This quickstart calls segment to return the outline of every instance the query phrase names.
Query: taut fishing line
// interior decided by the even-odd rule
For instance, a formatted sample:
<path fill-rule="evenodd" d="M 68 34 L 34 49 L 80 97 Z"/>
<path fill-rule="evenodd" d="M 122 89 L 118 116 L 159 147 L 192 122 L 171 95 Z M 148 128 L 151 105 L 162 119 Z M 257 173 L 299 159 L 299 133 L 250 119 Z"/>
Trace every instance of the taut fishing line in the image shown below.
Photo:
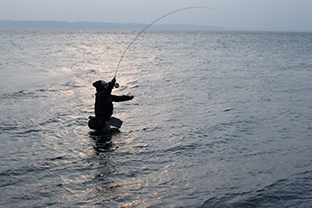
<path fill-rule="evenodd" d="M 158 21 L 170 15 L 184 10 L 195 9 L 206 9 L 215 10 L 215 9 L 211 7 L 199 6 L 196 6 L 192 7 L 187 7 L 176 10 L 175 10 L 164 15 L 155 20 L 149 24 L 138 33 L 132 40 L 123 53 L 118 63 L 116 68 L 114 77 L 116 77 L 117 73 L 118 70 L 121 62 L 124 56 L 130 47 L 133 43 L 145 30 Z M 228 13 L 227 14 L 229 15 L 237 17 L 237 18 L 246 19 L 246 18 L 236 15 Z M 260 24 L 265 25 L 269 27 L 273 27 L 272 26 L 259 22 L 256 23 Z M 227 12 L 223 12 L 221 13 L 225 13 Z M 255 22 L 257 21 L 253 21 L 251 22 Z M 220 10 L 219 12 L 221 12 Z"/>
<path fill-rule="evenodd" d="M 121 62 L 124 56 L 130 47 L 133 43 L 145 30 L 158 21 L 174 13 L 180 12 L 180 11 L 192 9 L 211 9 L 213 10 L 215 8 L 200 6 L 196 6 L 192 7 L 187 7 L 176 10 L 166 14 L 160 17 L 152 22 L 139 32 L 133 39 L 123 53 L 117 65 L 117 68 L 116 68 L 114 77 L 116 77 L 117 73 L 118 70 Z"/>

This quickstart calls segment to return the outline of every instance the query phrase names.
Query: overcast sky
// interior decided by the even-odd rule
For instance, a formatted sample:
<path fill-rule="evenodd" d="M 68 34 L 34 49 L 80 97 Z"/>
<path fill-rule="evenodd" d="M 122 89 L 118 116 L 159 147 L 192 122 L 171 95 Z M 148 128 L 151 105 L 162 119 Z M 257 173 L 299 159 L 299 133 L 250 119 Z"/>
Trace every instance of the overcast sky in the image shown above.
<path fill-rule="evenodd" d="M 150 23 L 161 16 L 175 10 L 186 7 L 197 6 L 204 6 L 213 8 L 215 9 L 199 9 L 185 10 L 171 15 L 158 22 L 160 24 L 174 23 L 216 26 L 221 26 L 230 29 L 244 29 L 249 28 L 253 29 L 301 31 L 312 31 L 312 0 L 0 0 L 0 20 L 48 20 L 71 21 L 90 21 L 103 22 L 126 23 Z"/>

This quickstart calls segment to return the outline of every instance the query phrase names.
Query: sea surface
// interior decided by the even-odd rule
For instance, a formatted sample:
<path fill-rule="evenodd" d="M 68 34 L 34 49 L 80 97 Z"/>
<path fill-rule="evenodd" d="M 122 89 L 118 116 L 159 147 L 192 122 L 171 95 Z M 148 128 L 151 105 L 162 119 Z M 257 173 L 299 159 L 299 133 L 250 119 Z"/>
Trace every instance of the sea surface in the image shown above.
<path fill-rule="evenodd" d="M 186 207 L 190 208 L 223 207 L 312 207 L 312 33 L 168 31 L 146 31 L 139 36 L 126 53 L 118 69 L 116 78 L 121 87 L 112 91 L 116 95 L 134 95 L 134 100 L 115 104 L 114 116 L 123 120 L 123 127 L 108 140 L 94 134 L 87 126 L 88 117 L 93 114 L 95 88 L 91 84 L 100 79 L 108 81 L 114 77 L 118 61 L 129 44 L 139 31 L 126 30 L 0 30 L 0 207 Z"/>

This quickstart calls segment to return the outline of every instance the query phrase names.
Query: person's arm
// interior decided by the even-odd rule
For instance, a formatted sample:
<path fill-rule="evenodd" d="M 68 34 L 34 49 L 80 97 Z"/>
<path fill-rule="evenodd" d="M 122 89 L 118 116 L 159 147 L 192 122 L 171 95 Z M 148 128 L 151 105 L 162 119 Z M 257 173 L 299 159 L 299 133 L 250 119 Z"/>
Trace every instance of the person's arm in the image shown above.
<path fill-rule="evenodd" d="M 112 97 L 112 101 L 117 102 L 119 102 L 131 100 L 135 97 L 131 95 L 132 96 L 124 95 L 121 96 L 111 95 Z"/>
<path fill-rule="evenodd" d="M 108 84 L 106 90 L 103 92 L 105 92 L 105 96 L 109 96 L 111 94 L 112 90 L 113 89 L 116 82 L 116 80 L 114 77 Z"/>

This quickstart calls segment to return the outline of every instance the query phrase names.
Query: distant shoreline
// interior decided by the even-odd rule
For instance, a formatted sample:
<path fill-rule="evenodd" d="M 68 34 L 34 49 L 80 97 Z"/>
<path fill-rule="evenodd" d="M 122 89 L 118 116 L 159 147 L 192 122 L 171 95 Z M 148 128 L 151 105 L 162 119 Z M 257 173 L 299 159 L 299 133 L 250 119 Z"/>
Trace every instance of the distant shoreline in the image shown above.
<path fill-rule="evenodd" d="M 59 21 L 20 21 L 4 20 L 0 20 L 0 29 L 142 29 L 147 26 L 147 24 L 131 23 L 124 24 L 120 23 L 98 22 L 93 22 L 81 21 L 77 22 Z M 156 24 L 151 26 L 151 29 L 160 30 L 188 30 L 211 31 L 226 31 L 227 29 L 223 27 L 215 26 L 200 25 L 182 24 Z"/>

